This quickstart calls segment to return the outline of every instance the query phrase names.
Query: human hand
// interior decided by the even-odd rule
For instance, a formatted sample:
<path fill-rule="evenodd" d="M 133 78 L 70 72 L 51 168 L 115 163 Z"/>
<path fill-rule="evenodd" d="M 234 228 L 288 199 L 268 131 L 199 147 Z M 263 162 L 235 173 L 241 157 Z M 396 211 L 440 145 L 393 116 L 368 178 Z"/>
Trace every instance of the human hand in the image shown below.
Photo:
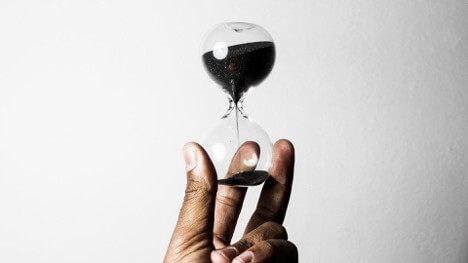
<path fill-rule="evenodd" d="M 294 244 L 286 240 L 287 236 L 285 228 L 281 226 L 284 219 L 288 204 L 292 185 L 294 162 L 294 150 L 292 144 L 286 140 L 280 140 L 273 146 L 273 165 L 268 178 L 264 184 L 257 207 L 248 224 L 241 240 L 229 246 L 240 213 L 247 188 L 234 187 L 219 185 L 218 188 L 216 173 L 211 161 L 202 147 L 195 143 L 189 143 L 184 146 L 184 158 L 186 162 L 187 178 L 187 183 L 184 200 L 177 224 L 166 254 L 165 262 L 209 262 L 210 258 L 214 262 L 267 262 L 297 262 L 297 250 Z M 246 153 L 259 151 L 257 144 L 242 145 L 239 151 Z M 238 163 L 235 156 L 231 165 Z"/>

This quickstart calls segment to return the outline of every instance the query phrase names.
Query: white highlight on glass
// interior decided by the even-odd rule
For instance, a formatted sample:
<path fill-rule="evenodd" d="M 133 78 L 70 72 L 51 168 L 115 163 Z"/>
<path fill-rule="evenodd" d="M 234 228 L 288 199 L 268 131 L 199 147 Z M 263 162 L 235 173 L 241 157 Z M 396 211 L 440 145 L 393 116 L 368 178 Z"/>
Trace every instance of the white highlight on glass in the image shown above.
<path fill-rule="evenodd" d="M 213 49 L 213 54 L 215 58 L 219 60 L 223 59 L 227 56 L 228 52 L 228 47 L 226 43 L 224 42 L 218 42 L 214 44 Z"/>
<path fill-rule="evenodd" d="M 216 161 L 220 161 L 224 159 L 226 155 L 226 148 L 223 144 L 219 143 L 217 143 L 212 146 L 212 148 L 213 156 Z"/>
<path fill-rule="evenodd" d="M 246 159 L 243 161 L 245 165 L 249 167 L 253 167 L 257 165 L 258 161 L 258 157 L 257 154 L 253 153 L 250 159 Z"/>

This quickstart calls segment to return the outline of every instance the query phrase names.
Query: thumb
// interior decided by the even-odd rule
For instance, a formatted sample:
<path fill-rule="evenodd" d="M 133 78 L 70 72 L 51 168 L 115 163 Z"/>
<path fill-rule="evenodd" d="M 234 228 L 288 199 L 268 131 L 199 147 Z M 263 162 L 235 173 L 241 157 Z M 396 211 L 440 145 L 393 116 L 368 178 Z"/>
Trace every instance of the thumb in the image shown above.
<path fill-rule="evenodd" d="M 204 149 L 199 144 L 192 142 L 185 144 L 183 150 L 184 158 L 186 163 L 187 181 L 184 200 L 181 212 L 179 218 L 178 225 L 183 225 L 185 232 L 188 227 L 199 230 L 201 225 L 208 227 L 209 230 L 212 231 L 211 225 L 213 224 L 214 214 L 214 208 L 217 186 L 217 178 L 215 169 L 209 157 Z"/>
<path fill-rule="evenodd" d="M 177 254 L 178 257 L 202 250 L 210 251 L 213 247 L 212 237 L 212 233 L 214 217 L 214 209 L 217 187 L 217 178 L 215 169 L 209 157 L 204 149 L 198 143 L 190 142 L 185 145 L 183 149 L 183 153 L 186 164 L 187 176 L 187 182 L 183 204 L 181 209 L 176 227 L 170 243 L 168 252 Z"/>

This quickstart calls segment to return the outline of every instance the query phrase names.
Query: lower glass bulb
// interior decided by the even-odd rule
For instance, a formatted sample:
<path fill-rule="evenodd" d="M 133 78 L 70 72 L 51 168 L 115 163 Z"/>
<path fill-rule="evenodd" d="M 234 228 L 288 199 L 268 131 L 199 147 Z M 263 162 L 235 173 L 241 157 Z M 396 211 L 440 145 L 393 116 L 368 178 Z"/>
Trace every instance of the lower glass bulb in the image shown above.
<path fill-rule="evenodd" d="M 211 159 L 217 172 L 219 184 L 234 186 L 251 186 L 258 185 L 264 182 L 268 176 L 272 161 L 272 143 L 268 135 L 262 128 L 243 113 L 242 108 L 235 107 L 231 107 L 227 114 L 220 120 L 218 124 L 209 131 L 202 142 L 202 146 L 204 147 Z"/>

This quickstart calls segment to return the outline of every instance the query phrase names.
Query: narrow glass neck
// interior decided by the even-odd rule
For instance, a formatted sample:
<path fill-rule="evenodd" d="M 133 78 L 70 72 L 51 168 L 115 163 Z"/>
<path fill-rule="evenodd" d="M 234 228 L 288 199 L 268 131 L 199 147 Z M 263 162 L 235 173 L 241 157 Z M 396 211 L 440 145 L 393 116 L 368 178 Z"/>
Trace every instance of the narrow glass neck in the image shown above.
<path fill-rule="evenodd" d="M 226 118 L 227 117 L 235 110 L 237 110 L 240 115 L 241 116 L 247 118 L 247 117 L 243 109 L 243 106 L 244 98 L 241 98 L 236 104 L 232 98 L 228 97 L 229 106 L 226 112 L 222 118 Z"/>

